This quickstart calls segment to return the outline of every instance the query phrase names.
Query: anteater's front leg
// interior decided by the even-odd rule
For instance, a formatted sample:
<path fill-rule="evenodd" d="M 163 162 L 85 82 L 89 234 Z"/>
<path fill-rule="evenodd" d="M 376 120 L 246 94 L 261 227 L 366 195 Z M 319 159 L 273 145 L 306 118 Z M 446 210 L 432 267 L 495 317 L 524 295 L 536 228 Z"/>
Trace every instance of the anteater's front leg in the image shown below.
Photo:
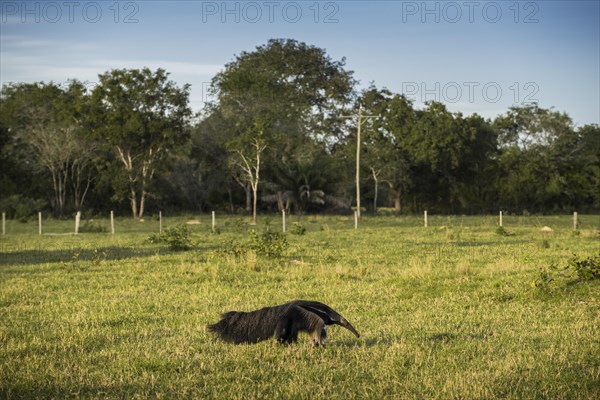
<path fill-rule="evenodd" d="M 279 344 L 288 344 L 295 343 L 297 340 L 298 332 L 295 326 L 294 320 L 287 315 L 281 317 L 276 326 L 275 332 L 275 336 Z"/>

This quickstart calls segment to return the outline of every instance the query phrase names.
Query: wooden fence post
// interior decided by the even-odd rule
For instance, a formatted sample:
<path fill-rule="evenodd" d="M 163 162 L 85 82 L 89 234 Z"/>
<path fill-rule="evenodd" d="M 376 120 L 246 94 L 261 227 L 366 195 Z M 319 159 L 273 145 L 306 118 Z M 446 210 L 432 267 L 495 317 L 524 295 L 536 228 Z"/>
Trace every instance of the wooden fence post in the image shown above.
<path fill-rule="evenodd" d="M 578 228 L 578 214 L 579 213 L 575 212 L 573 214 L 573 230 L 577 230 Z"/>
<path fill-rule="evenodd" d="M 162 232 L 162 211 L 159 211 L 159 234 L 163 233 Z"/>
<path fill-rule="evenodd" d="M 111 209 L 110 215 L 111 233 L 112 234 L 114 235 L 115 234 L 114 217 L 114 213 Z"/>
<path fill-rule="evenodd" d="M 42 212 L 38 212 L 38 227 L 39 235 L 42 235 Z"/>
<path fill-rule="evenodd" d="M 428 217 L 427 210 L 425 210 L 424 213 L 424 227 L 428 227 Z"/>
<path fill-rule="evenodd" d="M 79 232 L 80 222 L 81 212 L 79 211 L 77 211 L 75 218 L 75 234 L 78 234 Z"/>
<path fill-rule="evenodd" d="M 6 213 L 4 212 L 2 212 L 2 235 L 5 235 L 6 233 Z"/>
<path fill-rule="evenodd" d="M 502 227 L 503 225 L 503 212 L 501 211 L 499 211 L 499 226 Z"/>
<path fill-rule="evenodd" d="M 286 215 L 285 210 L 282 210 L 282 221 L 283 229 L 283 233 L 286 233 Z"/>
<path fill-rule="evenodd" d="M 211 215 L 212 217 L 211 228 L 213 233 L 215 233 L 216 229 L 216 218 L 215 211 L 212 211 Z"/>

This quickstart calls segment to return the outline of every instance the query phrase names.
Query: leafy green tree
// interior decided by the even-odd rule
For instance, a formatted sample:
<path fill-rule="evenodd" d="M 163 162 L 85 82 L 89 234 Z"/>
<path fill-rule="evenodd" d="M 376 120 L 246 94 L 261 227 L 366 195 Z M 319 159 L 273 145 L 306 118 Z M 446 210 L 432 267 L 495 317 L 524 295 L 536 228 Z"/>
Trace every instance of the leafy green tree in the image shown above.
<path fill-rule="evenodd" d="M 242 182 L 246 183 L 251 187 L 253 200 L 252 209 L 252 220 L 255 225 L 257 221 L 258 186 L 260 179 L 260 173 L 262 162 L 261 158 L 265 149 L 267 148 L 267 139 L 265 133 L 269 127 L 270 123 L 268 117 L 264 118 L 257 116 L 254 119 L 254 125 L 250 127 L 242 134 L 227 143 L 227 148 L 232 154 L 230 161 L 233 167 L 243 172 Z"/>
<path fill-rule="evenodd" d="M 466 122 L 461 113 L 450 113 L 443 103 L 431 102 L 422 110 L 418 110 L 418 122 L 410 141 L 410 148 L 413 156 L 419 165 L 418 172 L 420 183 L 419 193 L 423 202 L 444 211 L 460 208 L 460 203 L 455 195 L 460 189 L 460 183 L 463 179 L 463 168 L 470 154 L 469 150 L 477 138 L 477 130 Z"/>
<path fill-rule="evenodd" d="M 351 72 L 344 71 L 344 61 L 334 61 L 321 49 L 292 40 L 269 40 L 267 45 L 257 47 L 254 52 L 243 52 L 212 80 L 212 89 L 218 100 L 208 107 L 209 114 L 217 112 L 223 117 L 223 125 L 228 131 L 225 135 L 231 137 L 226 144 L 231 156 L 231 165 L 236 166 L 241 173 L 241 184 L 251 188 L 253 193 L 253 215 L 255 215 L 261 168 L 272 178 L 277 178 L 273 172 L 273 164 L 284 164 L 298 158 L 293 156 L 295 151 L 304 147 L 305 142 L 316 142 L 325 147 L 332 143 L 342 131 L 338 114 L 343 105 L 351 99 L 354 82 Z"/>
<path fill-rule="evenodd" d="M 197 169 L 207 201 L 214 209 L 219 207 L 226 202 L 228 210 L 233 213 L 235 209 L 236 200 L 234 196 L 236 185 L 241 184 L 246 196 L 246 209 L 247 213 L 252 213 L 252 205 L 251 190 L 248 184 L 242 179 L 238 183 L 235 178 L 240 178 L 240 171 L 232 170 L 229 159 L 231 154 L 227 149 L 226 144 L 232 140 L 235 130 L 227 124 L 232 121 L 224 119 L 218 110 L 214 110 L 209 116 L 198 123 L 192 131 L 192 146 L 190 158 L 197 163 Z"/>
<path fill-rule="evenodd" d="M 168 73 L 160 68 L 155 71 L 146 68 L 129 70 L 123 69 L 112 70 L 99 76 L 99 83 L 92 92 L 92 104 L 89 122 L 96 138 L 103 140 L 105 144 L 114 150 L 124 173 L 125 181 L 114 182 L 120 193 L 127 191 L 133 217 L 142 219 L 145 208 L 145 202 L 157 170 L 161 169 L 169 155 L 189 139 L 188 123 L 191 112 L 188 104 L 190 85 L 184 85 L 181 89 L 172 81 L 168 80 Z"/>
<path fill-rule="evenodd" d="M 51 181 L 46 170 L 42 168 L 32 156 L 32 152 L 17 128 L 16 120 L 20 108 L 16 106 L 14 97 L 8 95 L 15 89 L 5 85 L 0 93 L 0 188 L 0 209 L 7 214 L 8 218 L 26 219 L 36 211 L 42 211 L 47 204 L 48 192 L 52 193 Z"/>
<path fill-rule="evenodd" d="M 448 111 L 443 103 L 431 102 L 419 114 L 419 122 L 418 129 L 412 137 L 412 147 L 418 160 L 427 162 L 432 170 L 449 176 L 450 172 L 460 165 L 467 144 L 474 136 L 474 132 L 462 123 L 462 114 L 455 115 Z"/>
<path fill-rule="evenodd" d="M 77 126 L 76 135 L 73 139 L 73 146 L 77 149 L 73 153 L 69 178 L 72 190 L 75 209 L 81 212 L 86 197 L 92 184 L 97 178 L 100 155 L 98 143 L 89 135 L 86 124 L 86 118 L 89 113 L 90 95 L 85 83 L 72 79 L 64 90 L 63 112 L 66 112 L 66 118 Z"/>
<path fill-rule="evenodd" d="M 461 122 L 467 130 L 473 133 L 466 145 L 460 164 L 454 172 L 455 178 L 455 183 L 450 189 L 450 197 L 454 205 L 454 210 L 460 210 L 470 212 L 483 212 L 490 211 L 494 212 L 499 209 L 497 188 L 496 184 L 498 176 L 498 157 L 499 153 L 498 144 L 498 131 L 493 128 L 491 121 L 483 118 L 476 114 L 464 118 Z"/>
<path fill-rule="evenodd" d="M 573 123 L 571 119 L 567 114 L 542 108 L 535 104 L 523 106 L 519 106 L 511 107 L 507 113 L 498 117 L 494 122 L 495 126 L 500 132 L 500 145 L 505 146 L 516 146 L 522 149 L 526 150 L 536 146 L 549 146 L 556 140 L 565 135 L 569 135 L 573 130 Z"/>
<path fill-rule="evenodd" d="M 498 117 L 494 123 L 500 133 L 501 143 L 499 187 L 503 204 L 524 210 L 543 211 L 565 210 L 598 204 L 599 160 L 600 144 L 597 125 L 588 125 L 576 130 L 571 119 L 566 113 L 542 108 L 534 104 L 521 107 L 513 107 L 505 114 Z"/>
<path fill-rule="evenodd" d="M 377 117 L 368 122 L 368 129 L 365 129 L 364 150 L 365 163 L 375 184 L 374 197 L 374 207 L 376 211 L 379 190 L 378 183 L 383 182 L 387 184 L 392 194 L 395 212 L 400 213 L 402 209 L 402 201 L 412 184 L 412 168 L 416 162 L 410 151 L 409 144 L 416 125 L 416 113 L 410 100 L 402 95 L 394 94 L 386 89 L 378 90 L 374 86 L 363 92 L 359 101 L 363 104 L 367 113 Z"/>
<path fill-rule="evenodd" d="M 566 161 L 563 165 L 567 171 L 566 175 L 567 179 L 568 195 L 573 206 L 579 209 L 585 208 L 599 210 L 600 208 L 600 126 L 596 124 L 589 124 L 583 126 L 576 130 L 569 140 L 561 141 L 557 141 L 556 146 Z M 571 163 L 566 160 L 570 155 Z"/>
<path fill-rule="evenodd" d="M 52 83 L 17 84 L 3 87 L 3 108 L 7 123 L 22 139 L 32 151 L 38 164 L 50 173 L 54 195 L 51 202 L 56 216 L 64 215 L 69 182 L 73 189 L 76 210 L 80 210 L 91 181 L 93 167 L 89 160 L 93 158 L 94 147 L 85 136 L 83 124 L 83 114 L 87 98 L 85 85 L 77 81 L 70 81 L 64 88 Z M 84 188 L 82 183 L 84 179 L 88 181 Z"/>
<path fill-rule="evenodd" d="M 322 147 L 313 142 L 306 142 L 302 147 L 297 149 L 284 163 L 277 163 L 272 167 L 269 185 L 273 195 L 262 196 L 263 198 L 277 204 L 280 210 L 303 213 L 310 210 L 320 210 L 333 200 L 332 195 L 336 190 L 334 182 L 339 181 L 339 175 L 331 157 Z"/>

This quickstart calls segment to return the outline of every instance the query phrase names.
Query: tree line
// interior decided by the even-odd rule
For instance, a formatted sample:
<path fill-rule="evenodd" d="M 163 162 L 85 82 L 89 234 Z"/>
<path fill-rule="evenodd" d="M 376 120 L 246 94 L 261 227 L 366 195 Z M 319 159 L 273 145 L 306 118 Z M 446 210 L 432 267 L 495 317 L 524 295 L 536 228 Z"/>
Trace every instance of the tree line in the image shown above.
<path fill-rule="evenodd" d="M 516 212 L 600 211 L 600 127 L 594 124 L 576 127 L 568 114 L 532 104 L 515 106 L 493 119 L 451 112 L 440 102 L 430 102 L 418 109 L 406 96 L 374 85 L 359 91 L 352 72 L 345 69 L 345 60 L 332 60 L 323 49 L 289 39 L 272 40 L 250 52 L 241 52 L 211 80 L 212 99 L 198 115 L 189 106 L 190 85 L 177 86 L 164 69 L 115 69 L 99 75 L 98 83 L 91 87 L 75 79 L 63 85 L 40 82 L 3 85 L 0 97 L 0 208 L 12 218 L 28 218 L 38 210 L 50 210 L 56 218 L 80 211 L 92 215 L 110 210 L 126 211 L 141 219 L 147 211 L 202 212 L 214 210 L 255 214 L 260 210 L 287 210 L 291 212 L 349 212 L 354 204 L 357 149 L 357 119 L 346 118 L 359 112 L 372 116 L 361 124 L 359 185 L 363 202 L 371 212 L 385 206 L 400 214 L 426 209 L 442 213 L 485 213 L 501 209 Z"/>

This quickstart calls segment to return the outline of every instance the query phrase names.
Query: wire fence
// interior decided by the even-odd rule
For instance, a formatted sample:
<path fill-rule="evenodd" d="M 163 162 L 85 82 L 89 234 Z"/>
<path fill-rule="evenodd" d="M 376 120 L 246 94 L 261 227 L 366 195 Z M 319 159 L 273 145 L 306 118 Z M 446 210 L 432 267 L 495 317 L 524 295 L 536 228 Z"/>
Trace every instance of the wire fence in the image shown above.
<path fill-rule="evenodd" d="M 430 228 L 459 227 L 480 227 L 484 226 L 509 228 L 536 227 L 550 229 L 600 229 L 600 215 L 579 215 L 576 211 L 571 215 L 517 215 L 507 214 L 500 211 L 498 215 L 475 216 L 467 215 L 433 215 L 426 211 L 421 215 L 363 215 L 359 218 L 357 214 L 344 216 L 301 215 L 271 214 L 260 215 L 257 226 L 267 226 L 274 230 L 285 232 L 299 224 L 304 224 L 307 228 L 316 224 L 318 229 L 352 229 L 386 227 L 419 227 Z M 23 234 L 54 235 L 66 235 L 88 233 L 122 234 L 162 232 L 163 228 L 179 224 L 187 224 L 192 230 L 234 231 L 253 226 L 248 217 L 244 216 L 212 213 L 198 216 L 172 216 L 164 219 L 162 212 L 139 220 L 123 216 L 118 217 L 112 212 L 104 218 L 81 219 L 81 214 L 77 213 L 72 219 L 55 219 L 45 216 L 40 212 L 35 220 L 18 220 L 6 218 L 6 213 L 2 213 L 2 235 Z"/>

